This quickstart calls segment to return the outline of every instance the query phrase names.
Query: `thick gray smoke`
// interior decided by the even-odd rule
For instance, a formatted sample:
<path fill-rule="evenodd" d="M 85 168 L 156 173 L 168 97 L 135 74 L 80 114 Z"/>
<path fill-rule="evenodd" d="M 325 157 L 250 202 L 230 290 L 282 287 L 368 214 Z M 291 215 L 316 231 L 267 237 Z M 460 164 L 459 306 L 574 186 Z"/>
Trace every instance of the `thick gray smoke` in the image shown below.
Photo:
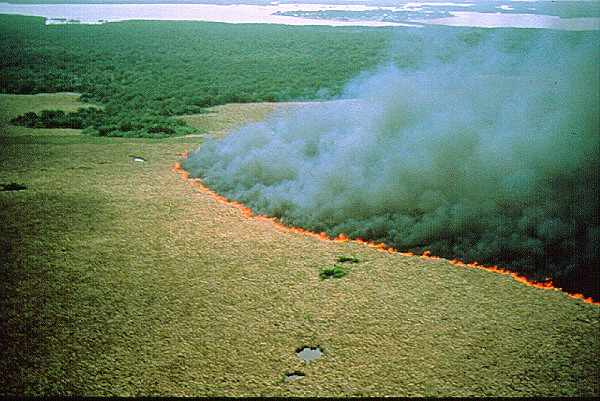
<path fill-rule="evenodd" d="M 485 32 L 485 39 L 460 49 L 460 54 L 419 58 L 422 62 L 400 69 L 390 64 L 350 84 L 343 99 L 309 105 L 259 123 L 251 124 L 219 140 L 209 141 L 190 153 L 182 167 L 223 196 L 244 203 L 256 213 L 280 217 L 285 224 L 312 230 L 383 242 L 398 249 L 417 251 L 430 250 L 436 255 L 487 264 L 497 264 L 536 279 L 550 277 L 572 291 L 581 291 L 597 297 L 598 240 L 600 236 L 598 197 L 600 146 L 599 121 L 599 56 L 598 33 L 502 30 Z"/>

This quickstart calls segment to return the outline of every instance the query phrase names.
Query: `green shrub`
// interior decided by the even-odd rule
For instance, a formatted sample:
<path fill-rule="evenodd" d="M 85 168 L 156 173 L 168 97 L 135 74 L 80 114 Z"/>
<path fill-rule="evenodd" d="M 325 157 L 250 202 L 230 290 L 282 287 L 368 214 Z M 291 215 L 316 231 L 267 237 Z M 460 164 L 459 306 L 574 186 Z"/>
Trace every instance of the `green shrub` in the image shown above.
<path fill-rule="evenodd" d="M 336 267 L 323 269 L 319 275 L 321 279 L 334 278 L 340 278 L 346 275 L 348 273 L 340 266 L 334 266 Z"/>
<path fill-rule="evenodd" d="M 342 263 L 347 263 L 345 262 L 354 263 L 358 263 L 360 262 L 359 259 L 355 258 L 345 257 L 339 257 L 337 260 L 337 262 Z"/>

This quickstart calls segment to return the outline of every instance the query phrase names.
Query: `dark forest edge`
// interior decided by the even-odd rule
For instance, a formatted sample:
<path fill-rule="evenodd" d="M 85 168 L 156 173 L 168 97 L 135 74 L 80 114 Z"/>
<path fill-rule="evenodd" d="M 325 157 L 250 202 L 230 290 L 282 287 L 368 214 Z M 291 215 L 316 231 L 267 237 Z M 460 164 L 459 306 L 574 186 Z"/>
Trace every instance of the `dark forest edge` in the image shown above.
<path fill-rule="evenodd" d="M 10 123 L 14 125 L 24 126 L 30 128 L 60 128 L 81 129 L 83 133 L 97 136 L 135 138 L 153 138 L 160 139 L 175 136 L 195 134 L 197 130 L 189 126 L 182 120 L 168 117 L 156 116 L 143 116 L 130 115 L 125 118 L 121 115 L 112 116 L 97 108 L 91 107 L 89 108 L 81 108 L 74 112 L 65 112 L 61 110 L 43 110 L 38 114 L 29 112 L 12 119 Z"/>

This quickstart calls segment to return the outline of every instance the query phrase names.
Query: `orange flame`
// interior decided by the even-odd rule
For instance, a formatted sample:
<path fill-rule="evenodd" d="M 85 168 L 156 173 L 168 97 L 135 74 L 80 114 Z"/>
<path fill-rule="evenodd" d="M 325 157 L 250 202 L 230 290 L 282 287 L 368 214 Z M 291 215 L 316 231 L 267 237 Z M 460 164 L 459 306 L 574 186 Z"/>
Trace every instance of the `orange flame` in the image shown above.
<path fill-rule="evenodd" d="M 342 243 L 352 241 L 375 249 L 380 252 L 397 253 L 407 257 L 416 256 L 411 252 L 400 252 L 393 248 L 389 247 L 384 243 L 376 243 L 359 239 L 349 239 L 342 232 L 336 238 L 331 238 L 325 232 L 318 233 L 293 227 L 288 227 L 277 221 L 275 217 L 270 217 L 263 215 L 255 215 L 249 208 L 238 202 L 229 200 L 206 187 L 199 179 L 194 180 L 190 180 L 190 184 L 199 187 L 202 192 L 209 194 L 218 201 L 224 204 L 236 207 L 244 216 L 257 218 L 269 222 L 274 226 L 281 230 L 297 234 L 306 235 L 325 241 L 332 241 L 335 243 Z M 450 260 L 450 263 L 459 266 L 464 266 L 481 269 L 487 271 L 511 276 L 515 280 L 529 286 L 542 289 L 549 289 L 562 292 L 561 288 L 557 287 L 550 281 L 542 283 L 530 280 L 514 272 L 500 268 L 496 266 L 488 267 L 481 265 L 476 262 L 470 263 L 466 263 L 455 260 Z M 597 302 L 591 297 L 584 298 L 584 295 L 578 293 L 572 294 L 563 291 L 563 293 L 573 298 L 581 300 L 586 303 L 600 305 L 600 302 Z M 172 171 L 182 175 L 182 179 L 189 180 L 189 173 L 181 168 L 181 164 L 178 161 Z M 428 250 L 418 257 L 437 260 L 442 258 L 436 256 L 432 256 Z M 187 158 L 188 152 L 183 152 L 182 157 Z"/>

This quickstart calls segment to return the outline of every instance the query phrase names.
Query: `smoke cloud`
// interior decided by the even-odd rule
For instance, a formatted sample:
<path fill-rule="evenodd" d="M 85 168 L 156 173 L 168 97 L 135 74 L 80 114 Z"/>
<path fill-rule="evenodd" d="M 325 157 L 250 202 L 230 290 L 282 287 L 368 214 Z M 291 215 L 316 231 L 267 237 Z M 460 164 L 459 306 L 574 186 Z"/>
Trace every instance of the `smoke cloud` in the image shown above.
<path fill-rule="evenodd" d="M 448 29 L 448 38 L 406 61 L 406 44 L 390 51 L 392 62 L 353 81 L 339 100 L 306 105 L 228 134 L 226 138 L 210 140 L 191 152 L 181 165 L 194 177 L 201 177 L 207 186 L 226 197 L 243 203 L 257 213 L 281 218 L 285 224 L 319 232 L 381 242 L 403 251 L 430 251 L 437 256 L 504 267 L 538 281 L 548 277 L 567 290 L 598 298 L 599 214 L 598 202 L 600 145 L 599 122 L 599 45 L 597 32 L 561 32 L 545 30 L 478 30 Z"/>

